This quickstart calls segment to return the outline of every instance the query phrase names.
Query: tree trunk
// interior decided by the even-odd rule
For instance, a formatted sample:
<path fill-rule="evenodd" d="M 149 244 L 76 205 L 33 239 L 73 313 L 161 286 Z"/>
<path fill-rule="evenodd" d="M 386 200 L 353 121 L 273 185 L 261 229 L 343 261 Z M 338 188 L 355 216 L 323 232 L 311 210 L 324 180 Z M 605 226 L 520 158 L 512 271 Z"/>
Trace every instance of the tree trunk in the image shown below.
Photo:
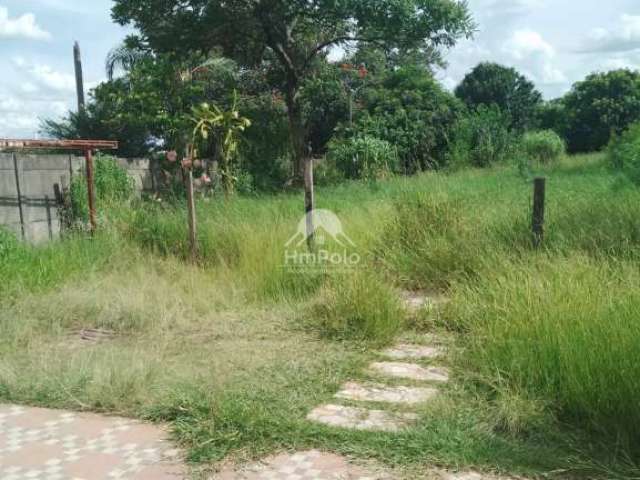
<path fill-rule="evenodd" d="M 289 84 L 286 94 L 286 99 L 289 123 L 289 130 L 292 147 L 294 175 L 294 182 L 301 184 L 303 180 L 304 166 L 304 162 L 306 155 L 306 135 L 302 113 L 302 107 L 300 104 L 297 86 Z"/>

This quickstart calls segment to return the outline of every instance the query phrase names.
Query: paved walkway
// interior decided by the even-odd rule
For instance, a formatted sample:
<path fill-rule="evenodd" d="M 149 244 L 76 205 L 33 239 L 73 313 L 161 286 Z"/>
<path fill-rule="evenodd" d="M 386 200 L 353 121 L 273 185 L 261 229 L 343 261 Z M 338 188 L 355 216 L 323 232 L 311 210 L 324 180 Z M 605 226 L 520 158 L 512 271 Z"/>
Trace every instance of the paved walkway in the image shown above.
<path fill-rule="evenodd" d="M 34 408 L 0 405 L 0 480 L 175 480 L 185 478 L 185 471 L 177 461 L 178 451 L 165 441 L 167 433 L 161 428 L 127 419 Z"/>
<path fill-rule="evenodd" d="M 166 440 L 166 432 L 162 428 L 127 419 L 26 407 L 0 405 L 0 480 L 180 480 L 188 478 L 187 470 L 179 461 L 179 453 Z M 370 365 L 368 374 L 375 379 L 369 382 L 346 382 L 331 403 L 319 406 L 309 413 L 308 420 L 334 428 L 396 432 L 410 427 L 419 418 L 412 410 L 437 398 L 441 387 L 449 381 L 449 371 L 438 364 L 447 351 L 436 336 L 425 336 L 420 344 L 400 344 L 379 353 L 381 360 Z M 273 456 L 251 465 L 232 467 L 213 476 L 211 480 L 391 480 L 398 477 L 379 468 L 358 466 L 338 455 L 313 450 Z M 475 472 L 454 473 L 434 470 L 425 474 L 425 479 L 450 480 L 499 480 L 495 477 L 481 475 Z M 406 301 L 411 309 L 424 307 L 424 300 L 413 298 Z"/>

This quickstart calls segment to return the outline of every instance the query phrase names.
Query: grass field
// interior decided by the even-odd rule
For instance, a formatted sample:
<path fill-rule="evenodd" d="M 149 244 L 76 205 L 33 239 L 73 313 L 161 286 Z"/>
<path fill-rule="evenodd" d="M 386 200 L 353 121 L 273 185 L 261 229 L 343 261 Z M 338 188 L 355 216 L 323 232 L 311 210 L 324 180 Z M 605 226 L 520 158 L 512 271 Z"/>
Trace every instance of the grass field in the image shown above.
<path fill-rule="evenodd" d="M 24 247 L 7 239 L 0 240 L 0 401 L 115 413 L 171 422 L 176 439 L 188 448 L 192 462 L 213 462 L 231 454 L 244 459 L 280 449 L 313 446 L 377 459 L 412 471 L 426 465 L 459 466 L 526 474 L 562 473 L 611 478 L 637 478 L 640 474 L 640 367 L 635 360 L 640 344 L 639 310 L 640 192 L 610 172 L 599 155 L 567 159 L 544 172 L 548 179 L 547 239 L 543 250 L 532 249 L 529 235 L 531 183 L 509 168 L 425 174 L 373 184 L 350 184 L 318 190 L 317 206 L 337 213 L 364 260 L 359 268 L 345 275 L 324 271 L 300 274 L 282 268 L 284 244 L 295 232 L 303 202 L 297 194 L 199 203 L 201 259 L 197 266 L 188 262 L 184 210 L 154 203 L 111 208 L 96 239 L 75 237 L 41 248 Z M 441 401 L 425 411 L 417 427 L 399 435 L 336 431 L 307 423 L 304 419 L 310 408 L 330 398 L 344 380 L 361 378 L 375 346 L 430 330 L 448 331 L 459 348 L 449 360 L 456 377 Z M 398 300 L 401 290 L 437 290 L 453 299 L 438 316 L 426 312 L 408 320 Z M 79 331 L 91 328 L 113 330 L 115 338 L 98 344 L 80 340 Z"/>

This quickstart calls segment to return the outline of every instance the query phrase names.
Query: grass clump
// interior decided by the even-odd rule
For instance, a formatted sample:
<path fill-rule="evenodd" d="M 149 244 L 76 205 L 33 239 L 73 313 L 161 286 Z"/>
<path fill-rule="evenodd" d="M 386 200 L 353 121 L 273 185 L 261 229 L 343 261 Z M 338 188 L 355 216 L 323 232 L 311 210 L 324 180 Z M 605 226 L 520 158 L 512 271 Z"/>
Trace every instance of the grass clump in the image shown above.
<path fill-rule="evenodd" d="M 376 344 L 385 344 L 392 340 L 398 333 L 403 326 L 404 320 L 406 314 L 399 299 L 399 295 L 384 282 L 373 274 L 362 271 L 350 273 L 331 277 L 327 284 L 320 292 L 311 312 L 312 318 L 322 334 L 334 339 L 364 341 Z"/>
<path fill-rule="evenodd" d="M 640 366 L 635 360 L 635 353 L 640 343 L 640 324 L 637 320 L 637 313 L 640 309 L 640 294 L 635 286 L 640 280 L 640 272 L 631 262 L 603 262 L 581 255 L 564 258 L 543 256 L 539 258 L 510 264 L 495 272 L 484 271 L 483 280 L 474 285 L 457 285 L 449 316 L 452 325 L 466 332 L 469 351 L 467 360 L 499 393 L 505 389 L 525 392 L 530 398 L 544 400 L 560 418 L 624 443 L 626 447 L 638 453 L 640 422 L 639 406 L 640 390 Z"/>
<path fill-rule="evenodd" d="M 614 136 L 611 141 L 608 148 L 608 158 L 612 167 L 621 172 L 632 182 L 637 185 L 640 185 L 640 122 L 630 126 L 628 130 L 619 136 Z"/>
<path fill-rule="evenodd" d="M 566 145 L 564 141 L 558 134 L 551 130 L 541 130 L 543 131 L 526 132 L 522 138 L 522 149 L 530 161 L 534 161 L 543 164 L 549 164 L 557 162 L 566 153 Z"/>

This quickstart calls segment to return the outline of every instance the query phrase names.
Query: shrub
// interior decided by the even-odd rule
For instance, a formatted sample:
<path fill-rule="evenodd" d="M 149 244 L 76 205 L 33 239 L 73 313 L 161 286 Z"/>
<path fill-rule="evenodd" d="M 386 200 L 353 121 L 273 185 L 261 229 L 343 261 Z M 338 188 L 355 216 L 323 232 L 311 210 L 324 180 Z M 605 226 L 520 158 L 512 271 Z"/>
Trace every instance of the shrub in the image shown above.
<path fill-rule="evenodd" d="M 614 168 L 622 172 L 635 184 L 640 185 L 640 123 L 636 123 L 620 136 L 615 136 L 610 143 L 608 150 L 608 157 L 611 164 Z"/>
<path fill-rule="evenodd" d="M 348 179 L 378 180 L 397 170 L 397 157 L 395 149 L 389 142 L 366 135 L 342 140 L 332 141 L 329 146 L 328 156 L 330 161 L 334 162 L 338 170 Z"/>
<path fill-rule="evenodd" d="M 318 302 L 313 306 L 312 313 L 314 320 L 318 321 L 322 333 L 328 337 L 343 340 L 359 340 L 382 344 L 391 341 L 402 327 L 405 314 L 398 295 L 379 279 L 371 274 L 362 272 L 355 272 L 351 274 L 340 275 L 332 278 L 322 291 Z"/>
<path fill-rule="evenodd" d="M 544 131 L 529 132 L 524 135 L 522 139 L 522 147 L 529 160 L 534 160 L 544 164 L 549 164 L 559 160 L 566 150 L 566 146 L 564 141 L 556 132 L 549 130 L 542 130 Z"/>
<path fill-rule="evenodd" d="M 115 158 L 108 156 L 96 156 L 95 161 L 94 177 L 96 201 L 103 203 L 108 203 L 125 200 L 129 199 L 133 193 L 134 189 L 133 181 L 129 176 L 125 169 L 119 166 Z M 72 211 L 74 218 L 86 220 L 88 217 L 88 208 L 86 179 L 82 176 L 76 176 L 73 180 L 71 186 Z"/>
<path fill-rule="evenodd" d="M 490 107 L 480 106 L 460 121 L 454 129 L 454 141 L 449 156 L 450 164 L 456 166 L 466 166 L 485 167 L 505 161 L 513 152 L 515 144 L 513 137 L 509 130 L 509 118 L 496 107 Z"/>
<path fill-rule="evenodd" d="M 358 106 L 364 109 L 361 113 L 356 110 L 355 129 L 359 132 L 390 142 L 396 149 L 402 171 L 408 173 L 441 167 L 445 163 L 450 144 L 450 134 L 457 121 L 461 118 L 464 107 L 462 103 L 446 90 L 423 68 L 412 66 L 403 66 L 396 69 L 391 69 L 383 75 L 380 82 L 369 80 Z"/>

